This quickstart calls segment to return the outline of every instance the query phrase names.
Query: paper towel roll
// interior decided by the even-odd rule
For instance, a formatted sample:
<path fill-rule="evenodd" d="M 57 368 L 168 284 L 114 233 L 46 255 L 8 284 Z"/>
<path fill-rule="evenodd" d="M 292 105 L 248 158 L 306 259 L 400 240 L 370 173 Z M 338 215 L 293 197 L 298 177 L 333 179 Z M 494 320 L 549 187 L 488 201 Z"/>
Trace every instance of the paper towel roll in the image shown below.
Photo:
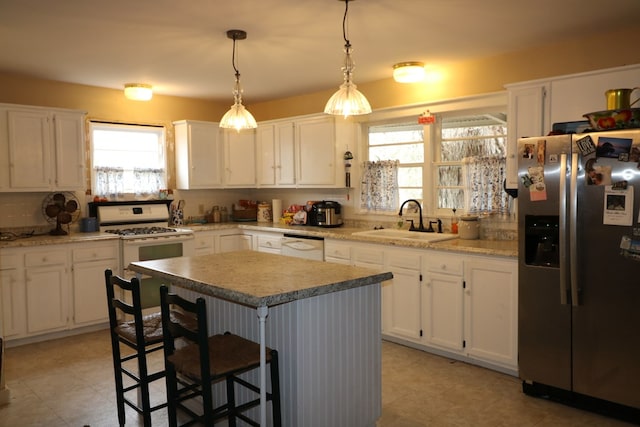
<path fill-rule="evenodd" d="M 280 219 L 282 216 L 282 200 L 278 199 L 273 199 L 272 202 L 272 211 L 273 223 L 279 223 Z"/>

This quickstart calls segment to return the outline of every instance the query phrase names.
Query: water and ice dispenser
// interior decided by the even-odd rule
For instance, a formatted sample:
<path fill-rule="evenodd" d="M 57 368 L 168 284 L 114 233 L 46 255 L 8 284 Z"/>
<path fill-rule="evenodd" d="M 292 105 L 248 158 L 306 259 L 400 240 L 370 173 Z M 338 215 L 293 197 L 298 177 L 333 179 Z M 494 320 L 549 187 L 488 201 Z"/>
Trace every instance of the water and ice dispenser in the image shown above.
<path fill-rule="evenodd" d="M 527 215 L 525 218 L 525 263 L 528 265 L 554 267 L 559 267 L 559 216 L 539 216 Z"/>

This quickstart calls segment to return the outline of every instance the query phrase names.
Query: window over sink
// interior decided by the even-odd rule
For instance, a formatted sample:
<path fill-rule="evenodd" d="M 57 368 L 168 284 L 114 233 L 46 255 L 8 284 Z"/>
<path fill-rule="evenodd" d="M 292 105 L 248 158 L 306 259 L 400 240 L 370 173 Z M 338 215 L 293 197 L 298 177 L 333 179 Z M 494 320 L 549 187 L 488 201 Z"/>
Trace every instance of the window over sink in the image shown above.
<path fill-rule="evenodd" d="M 165 128 L 162 126 L 133 124 L 111 123 L 92 121 L 90 127 L 92 170 L 92 190 L 94 195 L 110 199 L 137 198 L 158 194 L 159 190 L 167 188 Z"/>
<path fill-rule="evenodd" d="M 408 199 L 422 200 L 424 215 L 450 216 L 454 207 L 458 214 L 469 213 L 505 213 L 508 209 L 508 197 L 502 188 L 506 172 L 506 140 L 507 134 L 506 105 L 480 105 L 473 108 L 459 108 L 454 101 L 450 107 L 438 106 L 444 111 L 433 113 L 434 122 L 426 125 L 418 124 L 415 108 L 407 109 L 407 113 L 398 112 L 393 119 L 376 121 L 375 117 L 366 126 L 367 142 L 366 151 L 369 162 L 397 161 L 397 186 L 380 186 L 382 191 L 397 193 L 377 195 L 377 200 L 397 200 L 396 212 L 402 202 Z M 361 203 L 363 209 L 392 211 L 392 209 L 370 208 Z"/>

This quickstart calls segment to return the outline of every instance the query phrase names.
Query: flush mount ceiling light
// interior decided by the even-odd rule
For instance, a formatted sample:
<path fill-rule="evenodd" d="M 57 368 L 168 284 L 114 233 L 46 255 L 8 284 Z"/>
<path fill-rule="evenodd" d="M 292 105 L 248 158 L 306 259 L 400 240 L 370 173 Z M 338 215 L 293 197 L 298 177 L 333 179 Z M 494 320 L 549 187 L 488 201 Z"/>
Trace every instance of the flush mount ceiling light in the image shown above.
<path fill-rule="evenodd" d="M 393 76 L 395 81 L 401 83 L 415 83 L 424 80 L 426 72 L 425 73 L 424 63 L 418 62 L 412 61 L 414 62 L 406 62 L 398 63 L 393 66 Z"/>
<path fill-rule="evenodd" d="M 147 101 L 151 100 L 153 95 L 152 86 L 147 84 L 133 83 L 129 83 L 124 85 L 124 93 L 126 98 L 129 99 L 139 101 Z"/>
<path fill-rule="evenodd" d="M 246 110 L 242 103 L 242 90 L 240 84 L 240 74 L 236 64 L 236 40 L 245 40 L 248 34 L 242 30 L 227 30 L 227 37 L 233 40 L 232 66 L 235 72 L 235 83 L 233 91 L 234 103 L 228 112 L 223 116 L 219 125 L 222 128 L 230 128 L 238 130 L 257 128 L 257 124 L 254 118 L 250 112 Z"/>
<path fill-rule="evenodd" d="M 344 81 L 340 86 L 338 91 L 334 93 L 327 103 L 324 112 L 333 115 L 341 115 L 345 117 L 352 115 L 359 115 L 371 113 L 371 107 L 367 99 L 361 92 L 357 90 L 357 86 L 352 81 L 352 76 L 355 64 L 351 57 L 352 50 L 350 41 L 347 37 L 346 26 L 349 0 L 338 0 L 345 2 L 345 10 L 342 25 L 345 44 L 344 49 L 345 55 L 342 69 L 344 76 Z"/>

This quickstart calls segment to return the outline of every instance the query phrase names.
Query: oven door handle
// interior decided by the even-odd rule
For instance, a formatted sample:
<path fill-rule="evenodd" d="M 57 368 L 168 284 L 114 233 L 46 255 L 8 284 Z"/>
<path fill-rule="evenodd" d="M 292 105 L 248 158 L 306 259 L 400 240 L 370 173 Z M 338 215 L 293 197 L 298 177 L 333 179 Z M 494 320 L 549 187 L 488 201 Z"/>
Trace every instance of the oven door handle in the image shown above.
<path fill-rule="evenodd" d="M 148 243 L 150 244 L 179 242 L 191 240 L 195 239 L 194 233 L 189 234 L 185 234 L 176 236 L 157 236 L 139 237 L 127 239 L 122 239 L 124 245 L 130 246 L 135 245 L 140 246 L 141 244 Z"/>

